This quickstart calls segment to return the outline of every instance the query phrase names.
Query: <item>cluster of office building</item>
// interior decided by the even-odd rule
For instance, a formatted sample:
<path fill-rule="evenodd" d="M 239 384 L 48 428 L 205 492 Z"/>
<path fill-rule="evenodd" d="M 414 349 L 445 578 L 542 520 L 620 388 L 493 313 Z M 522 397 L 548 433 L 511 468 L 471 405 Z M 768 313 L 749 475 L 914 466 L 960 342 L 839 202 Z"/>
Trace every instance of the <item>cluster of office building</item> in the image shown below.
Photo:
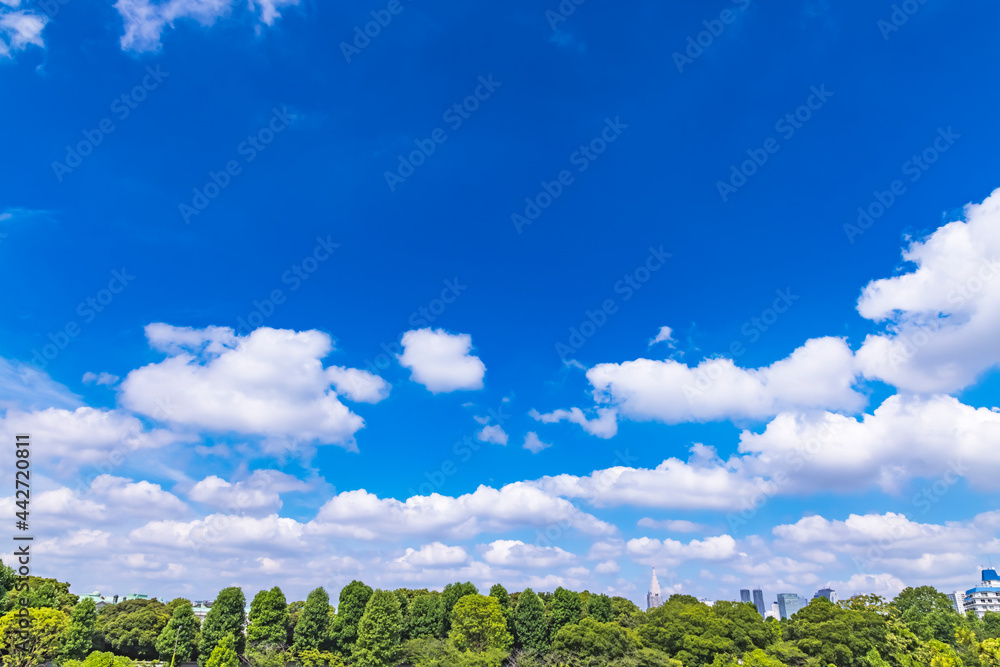
<path fill-rule="evenodd" d="M 970 610 L 982 618 L 986 612 L 1000 613 L 1000 576 L 995 568 L 983 568 L 980 585 L 964 591 L 957 591 L 947 594 L 957 612 L 964 615 Z M 764 618 L 787 619 L 808 604 L 811 600 L 794 593 L 779 593 L 776 600 L 767 608 L 762 588 L 740 589 L 740 602 L 752 603 Z M 649 591 L 647 595 L 647 610 L 658 607 L 662 604 L 661 591 L 656 575 L 654 566 Z M 836 591 L 830 588 L 821 588 L 814 594 L 813 599 L 825 597 L 834 603 L 838 602 Z M 711 606 L 715 602 L 702 598 L 700 601 Z"/>

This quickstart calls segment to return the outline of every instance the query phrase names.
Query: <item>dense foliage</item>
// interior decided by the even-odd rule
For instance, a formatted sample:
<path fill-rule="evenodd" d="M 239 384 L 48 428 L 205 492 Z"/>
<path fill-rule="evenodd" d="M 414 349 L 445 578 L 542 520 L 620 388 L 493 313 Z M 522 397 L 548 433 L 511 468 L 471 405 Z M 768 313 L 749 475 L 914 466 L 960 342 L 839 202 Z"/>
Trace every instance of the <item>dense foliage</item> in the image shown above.
<path fill-rule="evenodd" d="M 709 606 L 688 595 L 672 595 L 661 607 L 645 612 L 624 598 L 560 588 L 538 594 L 530 589 L 511 593 L 497 584 L 484 596 L 470 582 L 449 584 L 441 593 L 420 589 L 374 590 L 358 580 L 342 588 L 336 610 L 323 587 L 314 589 L 305 601 L 287 604 L 279 587 L 257 593 L 246 614 L 243 590 L 234 587 L 221 590 L 201 624 L 188 600 L 131 600 L 97 609 L 89 598 L 78 603 L 63 582 L 32 577 L 22 598 L 12 594 L 17 578 L 0 564 L 0 657 L 4 667 L 38 667 L 49 660 L 59 667 L 137 667 L 133 660 L 160 660 L 166 666 L 197 659 L 202 667 L 394 667 L 401 664 L 416 667 L 1000 667 L 1000 614 L 958 616 L 947 597 L 931 587 L 906 588 L 892 602 L 869 594 L 835 604 L 820 596 L 787 620 L 763 619 L 752 604 L 721 601 Z"/>

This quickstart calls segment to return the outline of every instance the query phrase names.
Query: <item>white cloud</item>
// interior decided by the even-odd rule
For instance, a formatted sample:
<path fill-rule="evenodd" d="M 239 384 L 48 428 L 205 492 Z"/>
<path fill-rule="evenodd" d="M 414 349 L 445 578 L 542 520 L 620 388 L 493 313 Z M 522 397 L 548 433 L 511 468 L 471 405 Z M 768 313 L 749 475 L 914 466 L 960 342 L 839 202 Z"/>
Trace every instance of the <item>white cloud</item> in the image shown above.
<path fill-rule="evenodd" d="M 721 535 L 700 540 L 691 540 L 688 544 L 670 539 L 661 540 L 645 537 L 628 540 L 626 544 L 627 553 L 634 558 L 648 562 L 651 559 L 672 566 L 691 560 L 699 560 L 720 561 L 730 559 L 738 555 L 735 539 L 728 535 Z"/>
<path fill-rule="evenodd" d="M 574 562 L 577 558 L 572 554 L 558 547 L 527 544 L 519 540 L 497 540 L 482 547 L 482 557 L 488 563 L 507 567 L 550 568 L 559 566 Z"/>
<path fill-rule="evenodd" d="M 15 52 L 24 50 L 31 45 L 43 48 L 45 47 L 41 34 L 48 21 L 47 17 L 32 11 L 20 10 L 13 11 L 4 7 L 0 7 L 0 58 L 11 58 Z M 3 3 L 11 7 L 17 7 L 20 3 Z"/>
<path fill-rule="evenodd" d="M 508 435 L 499 425 L 490 425 L 485 427 L 477 433 L 477 437 L 480 441 L 495 444 L 506 446 L 509 440 Z"/>
<path fill-rule="evenodd" d="M 594 572 L 601 574 L 610 574 L 619 572 L 621 568 L 615 560 L 608 560 L 597 564 L 594 568 Z"/>
<path fill-rule="evenodd" d="M 618 466 L 593 472 L 588 476 L 578 476 L 566 474 L 544 477 L 531 483 L 554 495 L 575 498 L 583 498 L 598 506 L 613 505 L 628 505 L 647 507 L 726 510 L 736 508 L 748 497 L 753 497 L 765 488 L 764 481 L 758 478 L 749 478 L 741 469 L 742 462 L 735 457 L 726 462 L 719 460 L 713 448 L 695 445 L 688 463 L 672 457 L 653 469 Z"/>
<path fill-rule="evenodd" d="M 524 440 L 523 448 L 528 450 L 535 454 L 536 454 L 552 446 L 551 444 L 541 441 L 537 434 L 534 432 L 528 432 Z"/>
<path fill-rule="evenodd" d="M 747 468 L 761 474 L 773 475 L 780 470 L 787 472 L 787 480 L 782 485 L 785 491 L 806 492 L 822 489 L 856 490 L 876 486 L 893 493 L 907 480 L 916 476 L 950 479 L 946 487 L 962 476 L 975 486 L 986 489 L 1000 489 L 1000 450 L 995 446 L 1000 439 L 1000 414 L 984 408 L 976 409 L 945 395 L 925 399 L 893 395 L 871 414 L 858 419 L 829 413 L 808 415 L 794 414 L 778 415 L 760 435 L 746 431 L 741 435 L 740 452 L 753 454 L 743 459 Z"/>
<path fill-rule="evenodd" d="M 129 539 L 138 544 L 188 551 L 193 549 L 195 553 L 240 554 L 246 553 L 248 549 L 289 552 L 304 548 L 305 544 L 302 540 L 304 526 L 293 519 L 280 517 L 275 514 L 263 517 L 254 517 L 219 514 L 213 514 L 190 522 L 168 521 L 153 521 L 130 532 Z"/>
<path fill-rule="evenodd" d="M 300 332 L 261 328 L 244 337 L 236 337 L 229 328 L 196 329 L 151 325 L 146 329 L 151 345 L 169 354 L 168 359 L 131 371 L 120 386 L 122 403 L 132 410 L 172 424 L 220 433 L 233 432 L 296 442 L 315 442 L 355 449 L 354 434 L 364 426 L 364 421 L 339 401 L 321 362 L 333 349 L 329 335 L 318 331 Z"/>
<path fill-rule="evenodd" d="M 655 520 L 649 517 L 640 519 L 637 523 L 638 526 L 672 532 L 699 532 L 706 528 L 700 524 L 685 520 Z"/>
<path fill-rule="evenodd" d="M 35 456 L 42 460 L 53 463 L 63 472 L 70 471 L 80 464 L 90 463 L 113 467 L 121 465 L 140 451 L 163 447 L 182 440 L 181 436 L 164 430 L 146 431 L 138 418 L 118 412 L 82 407 L 72 411 L 54 408 L 33 412 L 26 412 L 10 409 L 0 421 L 0 434 L 12 441 L 16 433 L 31 433 L 33 441 L 44 442 L 45 446 L 35 450 Z"/>
<path fill-rule="evenodd" d="M 856 375 L 851 350 L 843 340 L 836 338 L 811 339 L 788 357 L 764 368 L 744 369 L 736 366 L 732 360 L 723 358 L 708 359 L 693 368 L 677 361 L 640 359 L 619 364 L 599 364 L 587 372 L 596 403 L 616 408 L 621 416 L 639 421 L 660 421 L 668 424 L 733 419 L 764 419 L 788 410 L 822 409 L 856 411 L 865 405 L 865 397 L 853 389 Z"/>
<path fill-rule="evenodd" d="M 674 347 L 675 341 L 672 335 L 672 329 L 667 326 L 662 326 L 655 337 L 651 339 L 649 345 L 652 346 L 662 342 L 667 342 L 671 348 Z"/>
<path fill-rule="evenodd" d="M 486 367 L 479 358 L 470 354 L 472 349 L 472 340 L 470 334 L 450 334 L 441 329 L 435 330 L 426 328 L 407 332 L 402 336 L 403 354 L 397 355 L 401 365 L 411 371 L 412 380 L 423 385 L 433 393 L 444 393 L 459 390 L 474 390 L 482 388 Z"/>
<path fill-rule="evenodd" d="M 430 567 L 447 567 L 465 564 L 469 559 L 468 554 L 464 548 L 457 546 L 449 546 L 439 542 L 434 542 L 430 544 L 422 545 L 419 549 L 407 548 L 403 556 L 394 560 L 408 569 L 418 569 Z"/>
<path fill-rule="evenodd" d="M 256 470 L 249 479 L 234 483 L 228 482 L 216 476 L 210 476 L 196 483 L 188 493 L 189 499 L 220 509 L 233 512 L 246 513 L 260 512 L 269 513 L 279 510 L 282 506 L 281 493 L 307 490 L 309 485 L 293 476 L 273 470 Z"/>
<path fill-rule="evenodd" d="M 338 392 L 354 402 L 377 403 L 388 397 L 391 387 L 385 380 L 378 376 L 363 370 L 334 366 L 326 368 L 326 374 Z"/>
<path fill-rule="evenodd" d="M 606 439 L 610 438 L 617 434 L 617 413 L 614 409 L 601 408 L 597 409 L 597 417 L 589 420 L 581 409 L 575 407 L 568 410 L 560 409 L 547 414 L 541 414 L 536 409 L 529 412 L 530 416 L 536 420 L 547 424 L 568 421 L 579 425 L 589 434 Z"/>
<path fill-rule="evenodd" d="M 332 498 L 323 506 L 309 526 L 311 532 L 326 535 L 347 536 L 362 540 L 395 539 L 409 535 L 417 535 L 438 538 L 469 538 L 484 532 L 497 532 L 522 527 L 558 525 L 561 531 L 576 530 L 585 534 L 596 535 L 613 534 L 615 530 L 612 526 L 576 508 L 567 500 L 554 497 L 527 483 L 514 483 L 498 489 L 481 486 L 473 493 L 455 497 L 432 494 L 428 496 L 415 496 L 403 501 L 390 498 L 382 499 L 363 490 L 343 492 Z"/>
<path fill-rule="evenodd" d="M 868 336 L 857 355 L 859 366 L 867 377 L 880 379 L 904 391 L 919 393 L 953 392 L 969 386 L 984 372 L 1000 363 L 1000 232 L 1000 190 L 996 190 L 980 205 L 971 204 L 965 208 L 965 221 L 955 221 L 942 226 L 924 240 L 912 243 L 903 253 L 904 260 L 916 264 L 916 269 L 903 275 L 874 281 L 866 287 L 858 303 L 858 311 L 863 317 L 888 324 L 886 333 Z"/>
<path fill-rule="evenodd" d="M 207 28 L 220 19 L 229 15 L 233 7 L 233 0 L 164 0 L 160 2 L 149 0 L 118 0 L 114 5 L 121 16 L 124 24 L 124 33 L 121 39 L 121 49 L 139 52 L 159 50 L 163 31 L 168 26 L 172 28 L 178 20 L 192 20 Z M 298 5 L 298 0 L 249 0 L 248 8 L 256 13 L 259 23 L 270 26 L 280 17 L 279 7 Z"/>
<path fill-rule="evenodd" d="M 48 408 L 78 408 L 81 404 L 80 398 L 63 385 L 54 381 L 44 372 L 28 364 L 0 357 L 0 408 L 14 408 L 26 411 Z M 35 363 L 45 360 L 36 355 Z"/>
<path fill-rule="evenodd" d="M 116 383 L 120 379 L 118 376 L 105 372 L 98 374 L 91 372 L 87 372 L 82 376 L 82 381 L 86 384 L 93 384 L 110 386 Z"/>

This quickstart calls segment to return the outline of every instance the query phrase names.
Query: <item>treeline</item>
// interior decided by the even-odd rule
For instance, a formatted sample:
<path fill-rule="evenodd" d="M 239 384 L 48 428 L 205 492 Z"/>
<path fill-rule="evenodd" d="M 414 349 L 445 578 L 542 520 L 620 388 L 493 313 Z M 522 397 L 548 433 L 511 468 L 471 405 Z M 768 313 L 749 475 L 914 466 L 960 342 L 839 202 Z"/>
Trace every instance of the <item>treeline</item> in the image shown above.
<path fill-rule="evenodd" d="M 820 597 L 786 621 L 763 620 L 751 603 L 717 602 L 712 608 L 686 595 L 672 595 L 664 605 L 645 613 L 625 598 L 558 589 L 553 593 L 526 590 L 510 594 L 499 584 L 483 596 L 472 583 L 451 583 L 441 592 L 408 589 L 374 590 L 358 580 L 345 586 L 335 607 L 323 587 L 313 590 L 304 601 L 288 602 L 279 587 L 261 591 L 252 599 L 248 614 L 242 589 L 234 587 L 221 590 L 205 618 L 199 622 L 189 600 L 129 600 L 97 610 L 93 601 L 70 595 L 68 583 L 31 577 L 28 592 L 13 593 L 14 573 L 0 564 L 0 653 L 5 667 L 33 667 L 50 660 L 60 667 L 136 667 L 134 661 L 158 661 L 172 665 L 196 659 L 200 667 L 284 667 L 291 662 L 303 667 L 501 667 L 883 667 L 1000 667 L 1000 614 L 958 616 L 947 597 L 930 587 L 907 588 L 890 603 L 876 596 L 858 596 L 836 605 Z M 26 636 L 21 620 L 28 617 Z"/>

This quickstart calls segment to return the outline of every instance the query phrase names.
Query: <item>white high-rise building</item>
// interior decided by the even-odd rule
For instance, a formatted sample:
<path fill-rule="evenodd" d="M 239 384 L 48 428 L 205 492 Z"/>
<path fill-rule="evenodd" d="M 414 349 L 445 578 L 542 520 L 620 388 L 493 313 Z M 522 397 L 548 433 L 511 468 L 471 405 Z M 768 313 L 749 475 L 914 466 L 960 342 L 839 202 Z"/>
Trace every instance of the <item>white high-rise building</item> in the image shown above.
<path fill-rule="evenodd" d="M 655 572 L 655 565 L 652 566 L 652 575 L 650 587 L 647 596 L 647 610 L 661 606 L 661 590 Z"/>
<path fill-rule="evenodd" d="M 982 569 L 982 581 L 980 585 L 965 592 L 964 599 L 964 609 L 974 611 L 981 619 L 987 611 L 1000 612 L 1000 577 L 995 569 Z"/>
<path fill-rule="evenodd" d="M 955 592 L 947 594 L 958 614 L 965 616 L 965 593 L 962 591 L 955 591 Z"/>

